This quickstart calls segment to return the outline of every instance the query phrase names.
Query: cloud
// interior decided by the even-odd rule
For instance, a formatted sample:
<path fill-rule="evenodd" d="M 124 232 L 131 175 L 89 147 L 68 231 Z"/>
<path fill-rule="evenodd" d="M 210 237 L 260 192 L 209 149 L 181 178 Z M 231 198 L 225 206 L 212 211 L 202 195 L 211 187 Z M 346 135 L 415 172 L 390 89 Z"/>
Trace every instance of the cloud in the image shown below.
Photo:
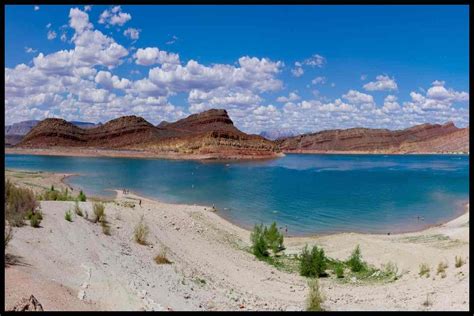
<path fill-rule="evenodd" d="M 51 30 L 50 29 L 47 33 L 47 38 L 48 40 L 52 40 L 56 38 L 57 37 L 57 33 L 55 31 Z"/>
<path fill-rule="evenodd" d="M 367 79 L 367 75 L 366 74 L 362 74 L 360 77 L 360 80 L 365 81 Z"/>
<path fill-rule="evenodd" d="M 174 44 L 178 39 L 178 37 L 174 35 L 173 35 L 170 40 L 169 40 L 165 43 L 168 45 Z"/>
<path fill-rule="evenodd" d="M 34 7 L 34 11 L 36 11 L 40 10 L 40 7 L 36 5 Z"/>
<path fill-rule="evenodd" d="M 298 100 L 301 99 L 299 95 L 295 92 L 290 92 L 288 97 L 282 96 L 279 97 L 275 100 L 278 102 L 282 103 L 293 102 Z"/>
<path fill-rule="evenodd" d="M 376 77 L 376 81 L 373 81 L 368 83 L 363 86 L 364 89 L 368 91 L 374 91 L 393 90 L 397 90 L 398 88 L 397 84 L 394 79 L 389 77 L 389 76 L 384 75 L 380 75 Z"/>
<path fill-rule="evenodd" d="M 137 50 L 133 57 L 136 59 L 136 64 L 146 66 L 157 64 L 179 64 L 180 62 L 179 55 L 174 53 L 169 53 L 160 49 L 156 47 L 148 47 L 143 49 L 141 48 Z"/>
<path fill-rule="evenodd" d="M 46 25 L 46 28 L 50 28 L 52 25 L 53 24 L 49 23 Z"/>
<path fill-rule="evenodd" d="M 321 76 L 319 76 L 315 78 L 310 82 L 314 85 L 323 84 L 327 83 L 326 82 L 326 78 Z"/>
<path fill-rule="evenodd" d="M 302 76 L 304 73 L 304 71 L 302 67 L 300 66 L 296 66 L 296 67 L 291 70 L 291 71 L 293 75 L 293 76 L 298 77 Z M 295 65 L 299 64 L 300 63 L 295 63 Z"/>
<path fill-rule="evenodd" d="M 107 26 L 111 25 L 112 26 L 119 25 L 117 26 L 122 26 L 132 18 L 130 14 L 122 12 L 121 8 L 120 6 L 116 6 L 112 8 L 113 9 L 103 11 L 99 18 L 99 23 L 102 24 L 106 24 Z"/>
<path fill-rule="evenodd" d="M 88 14 L 81 10 L 77 8 L 73 8 L 70 10 L 69 17 L 70 18 L 69 23 L 70 27 L 74 29 L 76 33 L 76 34 L 80 34 L 87 30 L 89 30 L 93 28 L 92 24 L 89 22 L 89 18 Z"/>
<path fill-rule="evenodd" d="M 95 82 L 102 86 L 106 89 L 109 90 L 118 89 L 123 90 L 127 89 L 130 85 L 131 84 L 130 80 L 129 80 L 125 78 L 119 79 L 119 77 L 115 75 L 112 75 L 110 72 L 106 71 L 99 71 L 95 77 Z"/>
<path fill-rule="evenodd" d="M 389 96 L 385 97 L 384 102 L 382 109 L 382 111 L 387 112 L 391 112 L 396 111 L 400 109 L 400 106 L 398 102 L 397 101 L 397 97 L 393 95 L 387 95 Z"/>
<path fill-rule="evenodd" d="M 349 103 L 354 104 L 364 104 L 373 105 L 375 104 L 373 96 L 354 90 L 350 90 L 341 97 L 349 102 Z"/>
<path fill-rule="evenodd" d="M 36 53 L 37 51 L 37 50 L 30 47 L 25 46 L 24 48 L 26 53 Z"/>
<path fill-rule="evenodd" d="M 318 54 L 314 54 L 309 58 L 305 59 L 302 63 L 303 65 L 307 65 L 313 67 L 319 67 L 319 68 L 323 67 L 326 63 L 326 58 Z"/>
<path fill-rule="evenodd" d="M 139 39 L 139 35 L 141 31 L 140 29 L 132 28 L 127 28 L 123 33 L 125 36 L 133 40 L 137 40 Z"/>
<path fill-rule="evenodd" d="M 84 12 L 87 12 L 92 10 L 92 6 L 91 5 L 87 5 L 85 6 L 84 7 Z"/>

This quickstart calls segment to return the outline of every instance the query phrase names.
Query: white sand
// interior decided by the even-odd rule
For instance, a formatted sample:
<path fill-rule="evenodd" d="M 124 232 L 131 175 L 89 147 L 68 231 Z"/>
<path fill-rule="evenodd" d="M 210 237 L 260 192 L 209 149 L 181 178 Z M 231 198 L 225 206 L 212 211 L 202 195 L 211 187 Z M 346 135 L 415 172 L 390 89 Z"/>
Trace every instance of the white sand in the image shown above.
<path fill-rule="evenodd" d="M 66 222 L 64 212 L 73 206 L 72 202 L 41 201 L 44 218 L 40 228 L 23 227 L 15 228 L 13 240 L 6 253 L 19 257 L 19 264 L 6 267 L 6 309 L 23 296 L 35 295 L 46 310 L 292 310 L 304 310 L 307 291 L 306 279 L 298 275 L 284 272 L 256 259 L 244 249 L 249 246 L 249 232 L 226 221 L 206 207 L 198 206 L 167 204 L 129 194 L 124 197 L 119 191 L 115 201 L 106 203 L 106 214 L 111 226 L 111 236 L 104 235 L 100 226 L 77 216 L 73 216 L 73 222 Z M 369 263 L 378 266 L 389 261 L 396 263 L 403 276 L 395 282 L 383 284 L 340 283 L 330 278 L 321 279 L 322 291 L 325 297 L 324 308 L 330 310 L 468 310 L 469 298 L 469 212 L 451 222 L 416 233 L 395 235 L 341 234 L 313 237 L 285 238 L 286 253 L 299 252 L 305 243 L 323 245 L 327 256 L 343 259 L 347 258 L 356 245 L 360 244 L 364 259 Z M 8 171 L 6 175 L 21 185 L 40 184 L 48 188 L 52 182 L 59 183 L 63 175 L 43 173 L 34 179 L 19 177 Z M 133 241 L 133 229 L 143 215 L 149 227 L 148 246 L 139 245 Z M 173 263 L 169 265 L 157 265 L 153 259 L 164 246 L 168 249 L 167 256 Z M 430 265 L 431 278 L 418 277 L 419 264 L 423 262 Z M 442 259 L 448 262 L 445 279 L 436 274 L 436 267 Z M 454 268 L 454 258 L 458 254 L 468 262 L 460 268 Z M 79 205 L 92 216 L 92 202 L 83 202 Z M 423 306 L 428 294 L 431 305 Z M 138 206 L 138 199 L 142 199 L 142 206 Z"/>

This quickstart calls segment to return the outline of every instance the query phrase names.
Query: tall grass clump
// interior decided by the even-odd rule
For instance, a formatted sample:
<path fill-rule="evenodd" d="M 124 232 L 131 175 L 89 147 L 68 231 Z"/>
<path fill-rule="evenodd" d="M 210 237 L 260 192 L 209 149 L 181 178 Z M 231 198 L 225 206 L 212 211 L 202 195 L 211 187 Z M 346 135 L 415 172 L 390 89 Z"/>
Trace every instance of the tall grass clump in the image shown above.
<path fill-rule="evenodd" d="M 37 228 L 40 227 L 40 224 L 43 218 L 42 212 L 38 210 L 34 211 L 30 211 L 28 212 L 26 217 L 30 222 L 30 226 L 33 227 Z"/>
<path fill-rule="evenodd" d="M 82 209 L 79 206 L 79 204 L 77 200 L 75 202 L 74 209 L 74 213 L 79 216 L 82 217 L 84 216 Z"/>
<path fill-rule="evenodd" d="M 421 277 L 426 276 L 426 278 L 429 278 L 430 274 L 430 268 L 428 264 L 424 263 L 423 263 L 419 265 L 421 266 L 420 267 L 419 276 Z"/>
<path fill-rule="evenodd" d="M 12 240 L 13 236 L 13 230 L 11 226 L 11 224 L 10 226 L 6 220 L 5 221 L 4 237 L 5 249 L 6 249 L 10 241 Z"/>
<path fill-rule="evenodd" d="M 66 220 L 70 222 L 72 222 L 72 214 L 71 210 L 69 210 L 65 212 L 65 220 Z"/>
<path fill-rule="evenodd" d="M 344 265 L 341 263 L 339 262 L 334 265 L 334 269 L 333 271 L 337 278 L 344 278 Z"/>
<path fill-rule="evenodd" d="M 463 264 L 464 266 L 465 261 L 463 260 L 461 256 L 457 257 L 459 256 L 455 256 L 455 267 L 458 268 L 462 266 Z"/>
<path fill-rule="evenodd" d="M 317 246 L 313 246 L 310 252 L 307 245 L 305 245 L 300 256 L 300 275 L 308 277 L 319 277 L 325 275 L 325 271 L 327 266 L 327 259 L 325 256 L 323 248 L 318 248 Z"/>
<path fill-rule="evenodd" d="M 23 226 L 25 217 L 30 213 L 28 212 L 35 213 L 36 209 L 39 205 L 32 190 L 15 186 L 15 185 L 8 180 L 5 183 L 5 218 L 9 223 L 12 226 L 16 227 Z"/>
<path fill-rule="evenodd" d="M 306 310 L 309 311 L 322 311 L 324 310 L 321 305 L 323 301 L 322 295 L 320 291 L 318 279 L 312 279 L 308 281 L 309 289 L 309 294 L 307 300 L 307 306 Z"/>
<path fill-rule="evenodd" d="M 270 249 L 274 256 L 284 249 L 283 243 L 284 239 L 283 234 L 278 231 L 277 225 L 274 221 L 268 228 L 262 224 L 258 225 L 255 225 L 250 237 L 252 245 L 251 249 L 253 254 L 260 259 L 264 259 L 270 256 Z"/>
<path fill-rule="evenodd" d="M 93 204 L 93 208 L 94 218 L 91 220 L 95 223 L 100 222 L 103 216 L 105 216 L 105 208 L 104 204 L 100 203 L 101 202 L 97 202 Z"/>
<path fill-rule="evenodd" d="M 439 262 L 438 266 L 437 267 L 437 275 L 441 274 L 443 278 L 444 277 L 446 276 L 445 274 L 447 267 L 448 269 L 448 264 L 445 262 Z"/>
<path fill-rule="evenodd" d="M 148 225 L 146 224 L 144 220 L 144 216 L 142 215 L 139 222 L 138 223 L 135 227 L 134 232 L 134 239 L 138 244 L 145 245 L 147 244 L 147 238 L 149 231 Z"/>
<path fill-rule="evenodd" d="M 165 247 L 162 247 L 159 253 L 154 259 L 157 264 L 169 264 L 173 263 L 167 258 L 167 251 Z"/>
<path fill-rule="evenodd" d="M 346 262 L 346 263 L 350 268 L 352 272 L 362 272 L 366 270 L 367 270 L 367 265 L 362 259 L 361 251 L 359 245 L 356 246 L 356 247 L 349 258 Z"/>

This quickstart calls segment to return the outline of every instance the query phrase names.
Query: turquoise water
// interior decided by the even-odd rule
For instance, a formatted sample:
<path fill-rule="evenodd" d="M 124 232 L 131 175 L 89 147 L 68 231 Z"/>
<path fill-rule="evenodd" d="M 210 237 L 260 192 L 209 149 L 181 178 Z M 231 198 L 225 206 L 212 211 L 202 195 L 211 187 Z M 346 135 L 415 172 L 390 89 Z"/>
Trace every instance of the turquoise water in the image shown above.
<path fill-rule="evenodd" d="M 88 195 L 111 195 L 110 189 L 120 189 L 125 188 L 142 195 L 170 202 L 205 205 L 215 205 L 219 210 L 219 214 L 232 222 L 247 228 L 261 222 L 268 224 L 275 220 L 282 227 L 288 226 L 288 235 L 297 235 L 349 231 L 382 233 L 410 231 L 446 221 L 459 215 L 469 198 L 469 156 L 454 155 L 290 155 L 274 160 L 243 162 L 210 162 L 115 158 L 61 157 L 23 155 L 5 155 L 5 168 L 74 173 L 82 174 L 68 179 L 72 185 L 82 188 Z"/>

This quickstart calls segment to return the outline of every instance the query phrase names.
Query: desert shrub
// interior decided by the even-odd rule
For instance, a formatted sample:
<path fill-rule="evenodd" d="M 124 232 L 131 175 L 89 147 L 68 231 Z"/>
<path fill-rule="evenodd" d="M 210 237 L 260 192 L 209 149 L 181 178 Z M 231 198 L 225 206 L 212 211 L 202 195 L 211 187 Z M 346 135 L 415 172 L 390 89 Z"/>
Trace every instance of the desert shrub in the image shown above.
<path fill-rule="evenodd" d="M 102 220 L 101 219 L 105 214 L 105 208 L 104 204 L 95 202 L 93 205 L 93 207 L 94 219 L 92 220 L 95 224 L 96 223 Z"/>
<path fill-rule="evenodd" d="M 171 264 L 172 262 L 167 258 L 166 253 L 166 248 L 162 247 L 159 253 L 154 259 L 157 264 Z"/>
<path fill-rule="evenodd" d="M 308 281 L 309 289 L 309 294 L 307 300 L 307 311 L 323 311 L 323 309 L 321 305 L 323 301 L 322 295 L 320 291 L 318 279 L 312 279 Z"/>
<path fill-rule="evenodd" d="M 102 230 L 104 234 L 109 236 L 111 235 L 110 230 L 110 226 L 107 221 L 106 219 L 106 215 L 104 214 L 101 218 L 100 222 L 101 224 Z"/>
<path fill-rule="evenodd" d="M 59 191 L 54 188 L 53 184 L 50 189 L 44 192 L 37 197 L 41 200 L 56 201 L 71 201 L 78 200 L 82 201 L 83 200 L 80 198 L 81 192 L 77 198 L 75 198 L 70 194 L 70 193 L 68 188 L 62 189 L 64 190 Z"/>
<path fill-rule="evenodd" d="M 34 212 L 38 206 L 35 196 L 32 190 L 15 186 L 15 185 L 8 180 L 5 183 L 5 218 L 9 223 L 11 225 L 16 227 L 24 225 L 24 220 L 28 212 Z"/>
<path fill-rule="evenodd" d="M 284 249 L 283 240 L 283 234 L 279 232 L 277 226 L 274 221 L 269 228 L 261 224 L 259 225 L 255 225 L 250 237 L 252 245 L 252 252 L 257 258 L 262 259 L 267 257 L 270 255 L 269 250 L 270 248 L 275 256 L 279 252 Z"/>
<path fill-rule="evenodd" d="M 419 276 L 421 277 L 426 276 L 426 278 L 429 278 L 430 274 L 430 268 L 428 264 L 424 263 L 423 263 L 419 265 L 421 266 L 420 267 Z"/>
<path fill-rule="evenodd" d="M 310 252 L 307 245 L 303 249 L 300 258 L 300 275 L 308 277 L 317 277 L 325 275 L 325 270 L 327 266 L 327 260 L 324 253 L 324 250 L 314 245 Z"/>
<path fill-rule="evenodd" d="M 437 269 L 437 275 L 441 274 L 445 274 L 446 270 L 447 267 L 448 269 L 448 264 L 445 262 L 439 262 Z"/>
<path fill-rule="evenodd" d="M 344 276 L 344 265 L 341 263 L 336 263 L 334 266 L 334 272 L 337 278 L 343 278 Z"/>
<path fill-rule="evenodd" d="M 264 236 L 263 224 L 260 225 L 255 225 L 250 237 L 252 244 L 252 252 L 256 257 L 262 259 L 260 258 L 268 257 L 269 253 L 268 252 L 268 245 Z"/>
<path fill-rule="evenodd" d="M 399 276 L 398 271 L 398 267 L 395 263 L 391 262 L 387 262 L 389 263 L 382 265 L 382 272 L 385 277 L 392 277 L 396 280 Z"/>
<path fill-rule="evenodd" d="M 273 222 L 269 228 L 265 227 L 263 233 L 264 236 L 266 240 L 267 245 L 272 251 L 275 254 L 284 249 L 283 242 L 283 234 L 279 232 L 277 226 L 276 222 Z"/>
<path fill-rule="evenodd" d="M 147 238 L 149 231 L 148 225 L 145 223 L 143 215 L 142 215 L 139 222 L 135 227 L 134 232 L 134 239 L 138 244 L 145 245 L 147 244 Z"/>
<path fill-rule="evenodd" d="M 455 256 L 455 267 L 458 268 L 462 266 L 465 262 L 460 255 L 459 257 L 457 256 Z"/>
<path fill-rule="evenodd" d="M 65 213 L 65 220 L 70 221 L 68 222 L 72 222 L 72 214 L 71 210 L 67 210 Z"/>
<path fill-rule="evenodd" d="M 362 272 L 366 270 L 367 270 L 367 265 L 362 259 L 362 257 L 359 244 L 356 247 L 349 258 L 346 262 L 347 264 L 350 268 L 352 272 Z"/>
<path fill-rule="evenodd" d="M 81 208 L 80 209 L 78 201 L 75 201 L 74 209 L 74 213 L 79 216 L 81 217 L 85 216 L 84 215 Z"/>
<path fill-rule="evenodd" d="M 86 199 L 86 195 L 83 193 L 82 189 L 79 193 L 78 197 L 77 199 L 82 202 L 85 202 L 87 198 Z"/>
<path fill-rule="evenodd" d="M 423 302 L 422 305 L 426 307 L 428 307 L 432 305 L 432 303 L 430 299 L 429 300 L 429 296 L 427 293 L 426 298 Z"/>
<path fill-rule="evenodd" d="M 10 241 L 12 240 L 13 236 L 13 230 L 11 226 L 11 224 L 10 226 L 6 220 L 5 219 L 5 224 L 4 237 L 5 237 L 4 241 L 5 245 L 5 249 L 6 249 Z"/>

